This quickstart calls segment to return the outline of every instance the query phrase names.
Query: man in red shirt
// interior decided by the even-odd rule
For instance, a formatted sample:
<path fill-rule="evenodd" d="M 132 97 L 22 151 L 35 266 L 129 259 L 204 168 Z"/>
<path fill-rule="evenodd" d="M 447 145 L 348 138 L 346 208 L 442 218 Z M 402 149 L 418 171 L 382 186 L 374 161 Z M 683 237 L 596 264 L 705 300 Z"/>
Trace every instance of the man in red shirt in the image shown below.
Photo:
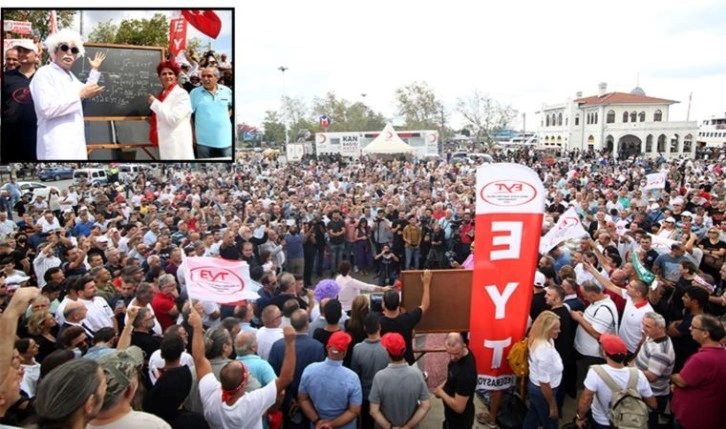
<path fill-rule="evenodd" d="M 179 312 L 176 304 L 176 300 L 179 295 L 177 288 L 175 277 L 170 274 L 165 274 L 160 276 L 158 281 L 160 292 L 154 298 L 151 304 L 152 308 L 161 327 L 162 331 L 164 331 L 176 322 Z"/>
<path fill-rule="evenodd" d="M 724 407 L 724 398 L 726 398 L 726 364 L 726 350 L 720 343 L 726 336 L 726 332 L 719 320 L 712 316 L 703 314 L 695 316 L 691 323 L 690 329 L 692 338 L 701 345 L 700 349 L 688 359 L 680 373 L 671 375 L 671 380 L 673 384 L 673 396 L 671 402 L 671 408 L 680 426 L 675 427 L 692 428 L 721 428 L 726 427 L 726 407 Z"/>

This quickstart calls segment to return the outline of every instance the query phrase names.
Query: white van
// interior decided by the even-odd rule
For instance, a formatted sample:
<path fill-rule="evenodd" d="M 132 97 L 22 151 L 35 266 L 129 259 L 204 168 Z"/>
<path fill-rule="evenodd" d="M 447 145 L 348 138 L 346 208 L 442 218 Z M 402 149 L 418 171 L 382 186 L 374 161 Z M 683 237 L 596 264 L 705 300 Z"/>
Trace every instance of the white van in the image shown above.
<path fill-rule="evenodd" d="M 100 185 L 104 185 L 108 184 L 108 177 L 106 171 L 103 169 L 86 168 L 88 169 L 78 169 L 74 170 L 73 177 L 73 181 L 74 185 L 79 185 L 84 182 L 90 185 L 98 184 Z"/>

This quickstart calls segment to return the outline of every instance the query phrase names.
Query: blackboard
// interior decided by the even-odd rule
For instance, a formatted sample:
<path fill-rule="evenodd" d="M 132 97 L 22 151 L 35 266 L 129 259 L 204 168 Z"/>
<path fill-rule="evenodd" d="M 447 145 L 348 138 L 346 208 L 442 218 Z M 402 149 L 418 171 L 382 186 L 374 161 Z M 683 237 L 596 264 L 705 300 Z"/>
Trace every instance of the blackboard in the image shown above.
<path fill-rule="evenodd" d="M 163 48 L 135 46 L 98 44 L 89 43 L 84 45 L 85 49 L 85 56 L 77 60 L 74 64 L 72 70 L 76 77 L 84 83 L 87 79 L 91 69 L 89 63 L 89 59 L 93 59 L 98 51 L 104 52 L 106 57 L 99 70 L 101 74 L 98 84 L 105 87 L 104 92 L 98 96 L 83 102 L 85 119 L 106 120 L 145 119 L 151 114 L 147 100 L 149 94 L 158 95 L 161 90 L 161 86 L 156 72 L 156 68 L 163 58 Z"/>
<path fill-rule="evenodd" d="M 432 270 L 432 277 L 430 289 L 430 306 L 415 329 L 417 333 L 439 333 L 460 332 L 469 331 L 472 280 L 473 270 L 453 269 L 455 270 Z M 408 311 L 413 310 L 421 304 L 423 289 L 421 278 L 423 271 L 403 271 L 401 275 L 402 281 L 402 291 L 401 306 Z"/>

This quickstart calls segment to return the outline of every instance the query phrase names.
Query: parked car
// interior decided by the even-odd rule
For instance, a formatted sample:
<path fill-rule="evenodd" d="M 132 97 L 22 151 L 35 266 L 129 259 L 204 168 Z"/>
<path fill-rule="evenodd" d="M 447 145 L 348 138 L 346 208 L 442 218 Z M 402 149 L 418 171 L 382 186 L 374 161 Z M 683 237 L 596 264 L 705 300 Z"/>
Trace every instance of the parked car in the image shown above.
<path fill-rule="evenodd" d="M 84 182 L 90 185 L 96 185 L 94 184 L 104 185 L 108 184 L 108 177 L 107 173 L 104 169 L 88 168 L 86 169 L 76 169 L 73 173 L 73 181 L 74 185 L 79 185 Z"/>
<path fill-rule="evenodd" d="M 19 187 L 21 195 L 31 194 L 33 199 L 39 195 L 43 197 L 47 200 L 51 189 L 58 191 L 60 190 L 54 186 L 50 186 L 37 182 L 16 182 Z M 9 183 L 5 183 L 0 189 L 1 190 L 8 190 Z"/>
<path fill-rule="evenodd" d="M 64 179 L 73 179 L 73 169 L 69 167 L 63 166 L 56 166 L 42 169 L 39 174 L 39 179 L 42 181 L 47 181 L 51 180 L 58 181 Z"/>

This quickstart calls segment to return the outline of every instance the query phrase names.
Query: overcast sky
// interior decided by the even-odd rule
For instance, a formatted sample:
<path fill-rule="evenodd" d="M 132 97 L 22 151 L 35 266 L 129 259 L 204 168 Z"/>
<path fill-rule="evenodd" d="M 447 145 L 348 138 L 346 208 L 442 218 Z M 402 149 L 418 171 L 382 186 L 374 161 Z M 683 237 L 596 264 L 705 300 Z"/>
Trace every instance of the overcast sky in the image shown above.
<path fill-rule="evenodd" d="M 329 91 L 356 102 L 366 93 L 365 102 L 388 117 L 395 117 L 394 89 L 415 81 L 427 81 L 451 112 L 457 100 L 477 88 L 527 114 L 527 130 L 539 125 L 534 112 L 544 104 L 560 103 L 580 90 L 586 95 L 596 95 L 598 82 L 607 82 L 609 91 L 630 92 L 638 82 L 648 95 L 681 101 L 671 109 L 671 120 L 685 120 L 689 93 L 693 92 L 691 121 L 726 113 L 726 3 L 722 0 L 613 0 L 605 3 L 576 0 L 443 1 L 423 2 L 410 0 L 350 2 L 319 0 L 291 1 L 271 0 L 244 2 L 237 38 L 237 112 L 239 120 L 255 125 L 262 123 L 265 110 L 278 108 L 284 85 L 280 65 L 290 67 L 285 73 L 285 92 L 291 96 L 302 96 L 308 101 Z M 453 116 L 454 125 L 462 126 L 461 118 Z"/>

